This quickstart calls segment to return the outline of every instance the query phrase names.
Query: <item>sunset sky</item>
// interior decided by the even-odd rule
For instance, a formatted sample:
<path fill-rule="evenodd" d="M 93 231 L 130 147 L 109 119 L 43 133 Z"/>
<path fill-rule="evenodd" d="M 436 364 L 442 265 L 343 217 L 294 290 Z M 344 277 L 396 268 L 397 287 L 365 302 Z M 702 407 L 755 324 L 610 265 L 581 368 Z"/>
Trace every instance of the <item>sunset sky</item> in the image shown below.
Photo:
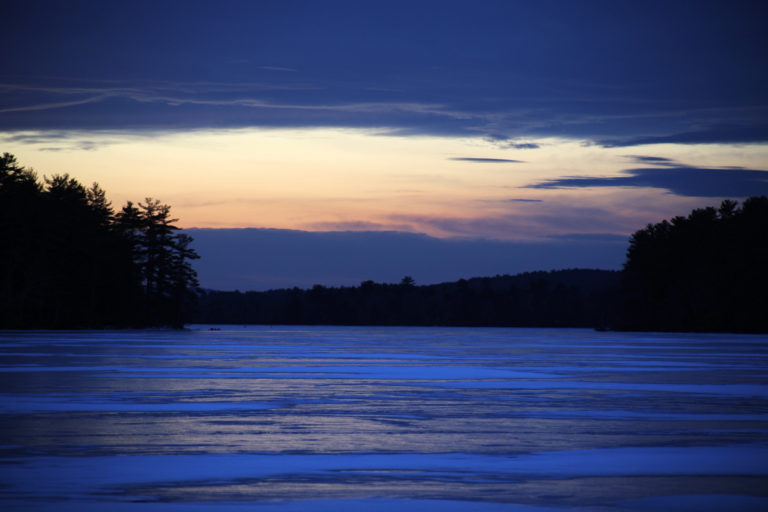
<path fill-rule="evenodd" d="M 42 175 L 69 173 L 85 183 L 99 182 L 116 205 L 150 196 L 169 203 L 183 228 L 267 228 L 292 231 L 194 231 L 205 261 L 200 268 L 203 286 L 233 288 L 355 283 L 412 274 L 420 282 L 569 266 L 620 268 L 628 235 L 646 224 L 730 199 L 768 193 L 768 4 L 760 2 L 471 1 L 400 2 L 274 1 L 155 1 L 150 2 L 66 1 L 3 3 L 0 43 L 0 152 L 9 152 Z M 377 245 L 390 238 L 344 233 L 344 243 L 369 244 L 367 252 L 357 253 L 338 243 L 338 231 L 379 232 L 381 237 L 461 244 L 463 263 L 452 249 L 438 250 L 430 260 L 382 254 Z M 297 246 L 272 240 L 270 261 L 259 260 L 258 251 L 242 244 L 264 244 L 267 234 L 304 240 L 314 232 L 303 259 L 279 268 L 281 247 L 295 252 Z M 313 261 L 313 244 L 322 242 L 332 256 L 336 270 Z M 445 259 L 442 274 L 429 273 L 439 253 Z M 358 268 L 348 260 L 352 257 L 371 263 Z M 408 245 L 402 251 L 422 253 L 424 247 Z M 212 269 L 228 265 L 228 278 Z M 548 246 L 551 260 L 539 257 Z"/>

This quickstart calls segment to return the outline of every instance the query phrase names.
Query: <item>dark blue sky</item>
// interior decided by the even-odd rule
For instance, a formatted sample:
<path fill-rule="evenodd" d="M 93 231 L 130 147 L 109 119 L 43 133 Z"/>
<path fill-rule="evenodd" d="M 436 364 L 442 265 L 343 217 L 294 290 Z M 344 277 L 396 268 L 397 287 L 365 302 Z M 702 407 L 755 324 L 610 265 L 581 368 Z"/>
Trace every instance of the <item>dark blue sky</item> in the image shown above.
<path fill-rule="evenodd" d="M 655 1 L 633 2 L 597 1 L 368 2 L 246 1 L 242 2 L 156 1 L 32 1 L 4 3 L 0 46 L 5 49 L 0 77 L 0 129 L 67 127 L 108 128 L 126 127 L 319 126 L 387 127 L 404 133 L 479 134 L 503 139 L 547 135 L 585 137 L 607 145 L 675 141 L 686 143 L 768 141 L 767 4 L 763 2 Z"/>

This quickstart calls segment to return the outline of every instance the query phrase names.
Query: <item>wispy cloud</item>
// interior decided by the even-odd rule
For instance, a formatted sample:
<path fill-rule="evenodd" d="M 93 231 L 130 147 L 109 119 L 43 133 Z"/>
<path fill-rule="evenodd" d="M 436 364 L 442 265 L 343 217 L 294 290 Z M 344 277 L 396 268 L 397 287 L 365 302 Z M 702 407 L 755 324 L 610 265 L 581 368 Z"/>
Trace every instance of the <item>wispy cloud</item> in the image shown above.
<path fill-rule="evenodd" d="M 158 91 L 173 92 L 191 94 L 267 91 L 298 91 L 315 90 L 319 86 L 303 83 L 297 83 L 254 81 L 224 82 L 206 81 L 173 82 L 167 81 L 141 81 L 89 80 L 87 86 L 81 85 L 38 85 L 19 83 L 0 83 L 0 92 L 33 93 L 42 93 L 66 95 L 81 94 L 92 94 L 125 96 L 147 94 Z M 61 84 L 66 84 L 74 80 L 60 79 Z"/>
<path fill-rule="evenodd" d="M 34 146 L 45 146 L 37 148 L 41 151 L 91 150 L 117 143 L 128 138 L 141 138 L 150 136 L 149 132 L 130 133 L 111 131 L 102 131 L 97 134 L 90 132 L 54 130 L 39 131 L 5 134 L 0 133 L 0 142 L 6 143 L 19 143 Z M 94 135 L 98 136 L 94 139 Z"/>
<path fill-rule="evenodd" d="M 507 135 L 501 134 L 490 134 L 485 138 L 498 147 L 505 149 L 516 149 L 520 150 L 535 149 L 541 148 L 540 144 L 529 141 L 512 139 L 509 139 Z"/>
<path fill-rule="evenodd" d="M 406 224 L 386 224 L 377 222 L 356 220 L 358 221 L 337 221 L 317 222 L 306 224 L 305 228 L 312 231 L 399 231 L 410 232 L 414 231 L 413 226 Z"/>
<path fill-rule="evenodd" d="M 0 139 L 4 142 L 17 142 L 25 144 L 37 144 L 48 143 L 71 138 L 71 134 L 63 132 L 45 131 L 46 132 L 25 133 L 21 133 L 5 135 L 0 135 Z"/>
<path fill-rule="evenodd" d="M 467 157 L 454 157 L 449 160 L 457 161 L 461 161 L 477 163 L 524 163 L 524 161 L 511 159 L 493 158 Z"/>
<path fill-rule="evenodd" d="M 98 149 L 102 144 L 89 141 L 83 141 L 77 143 L 73 145 L 65 146 L 56 146 L 42 147 L 38 149 L 39 151 L 50 152 L 55 152 L 72 150 L 74 149 L 88 151 L 92 151 Z"/>
<path fill-rule="evenodd" d="M 643 164 L 647 164 L 659 166 L 677 166 L 680 165 L 672 159 L 663 157 L 654 156 L 632 155 L 625 155 L 625 157 L 637 163 Z"/>
<path fill-rule="evenodd" d="M 35 111 L 57 109 L 98 102 L 105 100 L 109 96 L 103 95 L 86 98 L 81 100 L 67 101 L 63 102 L 43 103 L 23 106 L 0 108 L 0 113 Z"/>
<path fill-rule="evenodd" d="M 255 93 L 273 90 L 304 90 L 312 87 L 281 84 L 252 83 L 248 84 L 237 83 L 233 84 L 203 82 L 201 83 L 158 83 L 129 87 L 54 87 L 28 86 L 17 84 L 0 84 L 0 91 L 8 91 L 67 96 L 74 95 L 90 95 L 84 99 L 58 102 L 43 102 L 35 104 L 2 108 L 0 112 L 13 112 L 55 109 L 118 98 L 144 103 L 157 103 L 175 106 L 186 105 L 242 107 L 264 109 L 370 113 L 403 112 L 437 115 L 450 117 L 469 118 L 474 117 L 467 113 L 447 109 L 445 105 L 433 103 L 393 101 L 370 102 L 314 103 L 284 102 L 264 99 L 253 95 L 231 96 L 239 91 Z M 226 93 L 226 97 L 210 97 L 210 93 Z"/>
<path fill-rule="evenodd" d="M 519 203 L 540 203 L 544 201 L 542 199 L 520 198 L 502 198 L 498 199 L 478 199 L 474 202 L 496 204 Z"/>

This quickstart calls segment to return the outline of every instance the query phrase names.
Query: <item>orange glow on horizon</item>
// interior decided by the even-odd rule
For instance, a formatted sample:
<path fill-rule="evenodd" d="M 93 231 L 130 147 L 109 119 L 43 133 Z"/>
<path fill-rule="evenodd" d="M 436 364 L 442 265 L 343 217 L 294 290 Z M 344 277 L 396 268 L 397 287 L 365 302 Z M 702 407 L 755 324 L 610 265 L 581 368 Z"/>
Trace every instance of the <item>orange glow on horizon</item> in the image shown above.
<path fill-rule="evenodd" d="M 564 176 L 619 176 L 622 170 L 639 166 L 629 161 L 626 154 L 659 154 L 693 165 L 740 165 L 750 168 L 768 168 L 768 147 L 697 146 L 658 145 L 651 148 L 605 148 L 587 145 L 578 140 L 550 139 L 537 140 L 540 149 L 505 149 L 485 139 L 424 136 L 397 137 L 370 130 L 314 129 L 290 130 L 247 129 L 166 133 L 96 133 L 74 132 L 44 143 L 6 142 L 3 150 L 15 154 L 21 163 L 45 175 L 68 173 L 85 184 L 99 181 L 117 209 L 129 199 L 137 203 L 149 195 L 171 205 L 181 227 L 228 228 L 250 227 L 313 230 L 392 230 L 420 232 L 435 236 L 472 236 L 507 239 L 535 239 L 543 236 L 576 233 L 604 233 L 627 234 L 651 222 L 713 203 L 705 198 L 680 198 L 660 189 L 583 188 L 579 189 L 534 189 L 525 186 Z M 457 160 L 463 158 L 517 160 L 521 163 Z M 84 139 L 92 144 L 84 150 Z M 43 141 L 45 132 L 37 133 Z"/>

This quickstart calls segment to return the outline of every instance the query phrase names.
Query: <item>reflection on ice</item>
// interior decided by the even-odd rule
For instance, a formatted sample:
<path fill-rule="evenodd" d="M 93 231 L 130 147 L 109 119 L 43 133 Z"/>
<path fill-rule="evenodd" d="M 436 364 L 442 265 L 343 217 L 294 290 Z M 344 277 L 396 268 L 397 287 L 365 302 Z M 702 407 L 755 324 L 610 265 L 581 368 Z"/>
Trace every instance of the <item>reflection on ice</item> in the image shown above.
<path fill-rule="evenodd" d="M 423 487 L 425 483 L 470 480 L 474 486 L 545 479 L 570 479 L 581 477 L 665 476 L 669 477 L 751 475 L 763 478 L 768 475 L 768 445 L 736 445 L 713 447 L 693 447 L 617 448 L 597 450 L 578 450 L 497 456 L 458 453 L 444 454 L 347 454 L 343 455 L 247 454 L 52 458 L 42 457 L 24 461 L 3 477 L 8 494 L 18 499 L 29 497 L 52 499 L 65 496 L 80 498 L 90 495 L 138 495 L 162 493 L 164 499 L 178 500 L 193 492 L 199 500 L 212 500 L 219 494 L 231 495 L 244 486 L 257 493 L 259 482 L 278 484 L 287 481 L 295 482 L 291 486 L 319 484 L 353 495 L 377 494 L 359 488 L 364 482 L 404 487 Z M 469 493 L 464 499 L 475 498 Z"/>
<path fill-rule="evenodd" d="M 106 399 L 83 399 L 76 397 L 58 397 L 54 395 L 44 397 L 36 397 L 0 396 L 0 414 L 44 412 L 102 412 L 119 411 L 142 412 L 184 411 L 189 412 L 224 411 L 243 411 L 269 409 L 278 405 L 250 402 L 220 402 L 206 401 L 161 403 L 118 401 Z"/>
<path fill-rule="evenodd" d="M 565 389 L 586 390 L 637 391 L 646 392 L 700 394 L 718 394 L 755 397 L 768 397 L 768 385 L 762 384 L 665 384 L 643 383 L 603 382 L 602 381 L 594 382 L 555 380 L 544 382 L 520 381 L 505 381 L 485 380 L 463 381 L 454 381 L 431 383 L 430 385 L 453 388 L 476 389 L 514 389 L 547 390 Z"/>
<path fill-rule="evenodd" d="M 67 458 L 39 457 L 18 466 L 5 482 L 17 485 L 70 489 L 124 485 L 138 485 L 207 480 L 217 482 L 302 474 L 306 478 L 327 473 L 338 474 L 386 473 L 408 479 L 419 473 L 427 476 L 472 474 L 477 478 L 497 478 L 502 475 L 522 477 L 539 476 L 565 477 L 588 476 L 675 475 L 753 475 L 768 476 L 768 445 L 745 445 L 685 447 L 636 447 L 559 451 L 495 456 L 459 453 L 437 454 L 377 454 L 373 453 L 333 455 L 275 454 L 227 454 Z M 64 467 L 69 468 L 67 474 L 55 480 L 50 473 Z M 105 473 L 103 468 L 115 465 L 110 472 Z"/>

